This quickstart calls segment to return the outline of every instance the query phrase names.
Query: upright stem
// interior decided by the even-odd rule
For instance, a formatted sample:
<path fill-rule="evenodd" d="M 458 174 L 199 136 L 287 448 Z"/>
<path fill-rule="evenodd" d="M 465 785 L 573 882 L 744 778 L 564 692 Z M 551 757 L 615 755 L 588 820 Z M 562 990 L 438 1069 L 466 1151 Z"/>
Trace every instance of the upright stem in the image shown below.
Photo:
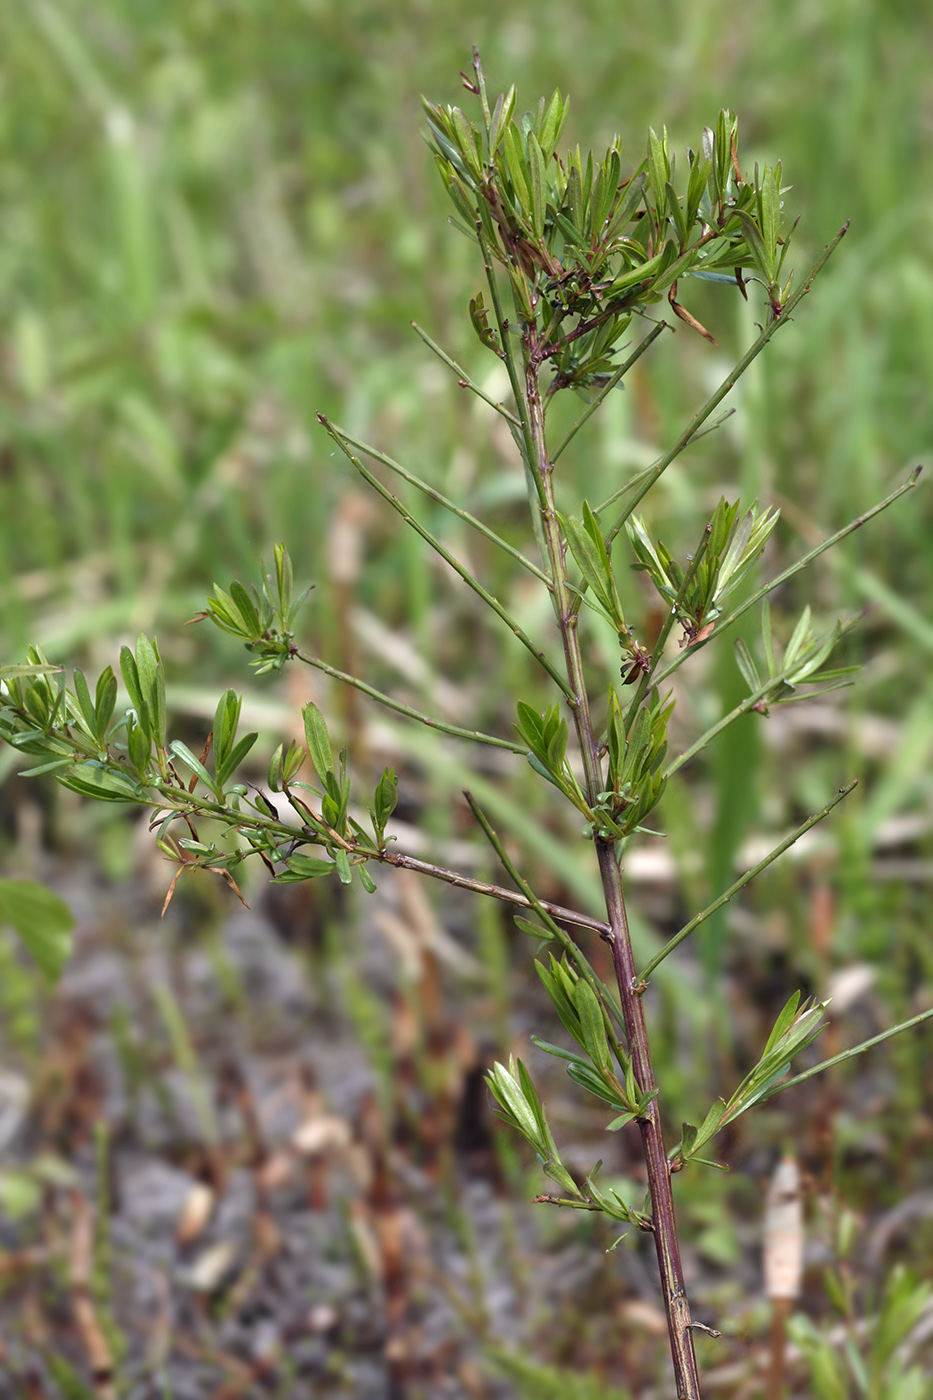
<path fill-rule="evenodd" d="M 634 1076 L 641 1096 L 651 1098 L 639 1123 L 651 1197 L 653 1226 L 678 1400 L 700 1400 L 700 1387 L 674 1213 L 670 1166 L 666 1153 L 641 996 L 628 925 L 621 875 L 612 844 L 596 838 L 597 855 L 610 928 L 605 936 L 611 949 Z M 595 807 L 603 785 L 601 764 L 592 725 L 578 633 L 578 612 L 566 580 L 565 555 L 553 490 L 553 465 L 547 454 L 543 405 L 538 382 L 539 349 L 534 326 L 527 326 L 523 338 L 525 353 L 525 405 L 530 438 L 536 458 L 529 464 L 543 498 L 542 527 L 549 555 L 555 610 L 562 640 L 570 691 L 567 701 L 571 709 L 582 756 L 587 800 Z"/>

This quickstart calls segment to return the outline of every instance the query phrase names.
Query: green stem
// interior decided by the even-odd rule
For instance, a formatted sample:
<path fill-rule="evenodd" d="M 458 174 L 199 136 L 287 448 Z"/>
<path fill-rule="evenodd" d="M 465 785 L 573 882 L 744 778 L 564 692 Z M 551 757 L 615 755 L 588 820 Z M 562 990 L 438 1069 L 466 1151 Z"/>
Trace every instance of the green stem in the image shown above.
<path fill-rule="evenodd" d="M 395 699 L 349 673 L 339 670 L 317 657 L 299 651 L 294 653 L 296 659 L 343 683 L 351 686 L 386 707 L 426 726 L 448 735 L 504 749 L 517 754 L 525 754 L 526 747 L 513 741 L 451 724 L 423 713 Z"/>
<path fill-rule="evenodd" d="M 331 424 L 332 435 L 343 443 L 359 449 L 369 457 L 385 466 L 466 523 L 503 551 L 550 588 L 550 579 L 540 568 L 483 522 L 466 510 L 458 506 L 436 488 L 427 483 L 392 458 L 366 443 L 354 438 L 335 425 Z"/>
<path fill-rule="evenodd" d="M 323 414 L 318 414 L 318 419 L 358 472 L 416 533 L 420 535 L 458 575 L 506 625 L 565 694 L 569 693 L 567 683 L 559 670 L 535 644 L 498 600 L 483 587 L 431 532 L 426 529 L 388 489 L 360 460 L 350 449 L 340 433 Z"/>
<path fill-rule="evenodd" d="M 490 396 L 470 377 L 468 373 L 439 346 L 418 323 L 412 321 L 411 325 L 427 346 L 451 369 L 456 373 L 459 382 L 496 411 L 513 427 L 520 430 L 521 426 L 520 420 L 501 403 Z"/>
<path fill-rule="evenodd" d="M 660 950 L 644 967 L 638 975 L 639 981 L 644 982 L 658 966 L 703 922 L 727 903 L 769 865 L 830 813 L 834 807 L 853 791 L 858 784 L 855 779 L 836 793 L 831 801 L 817 813 L 810 817 L 772 850 L 756 865 L 743 875 L 718 898 L 692 919 L 671 939 Z"/>
<path fill-rule="evenodd" d="M 522 892 L 522 897 L 539 915 L 553 936 L 559 943 L 616 1023 L 624 1029 L 620 1008 L 608 994 L 604 983 L 596 975 L 586 957 L 569 936 L 553 920 L 554 907 L 537 898 L 508 855 L 503 844 L 476 801 L 468 791 L 464 796 L 483 831 L 507 872 Z M 608 937 L 611 931 L 609 925 L 604 920 L 587 920 L 587 926 L 598 930 L 602 937 Z"/>
<path fill-rule="evenodd" d="M 663 473 L 688 445 L 702 425 L 728 394 L 768 343 L 775 332 L 789 321 L 790 314 L 809 291 L 813 282 L 841 241 L 849 227 L 848 221 L 825 248 L 796 293 L 790 298 L 779 317 L 771 320 L 754 343 L 707 401 L 667 453 L 663 456 L 647 478 L 643 487 L 628 505 L 626 512 L 615 521 L 607 536 L 607 544 L 618 532 L 627 517 Z"/>
<path fill-rule="evenodd" d="M 678 1400 L 700 1400 L 700 1387 L 674 1211 L 670 1167 L 666 1153 L 643 1005 L 636 972 L 619 865 L 612 845 L 597 837 L 595 843 L 610 930 L 607 939 L 611 949 L 629 1055 L 640 1099 L 647 1104 L 639 1125 L 652 1205 L 652 1220 Z M 582 756 L 587 800 L 594 807 L 603 785 L 601 764 L 592 725 L 578 631 L 578 617 L 568 585 L 564 546 L 554 497 L 553 466 L 547 455 L 543 405 L 538 384 L 535 327 L 528 327 L 523 338 L 527 414 L 536 464 L 534 478 L 540 480 L 543 497 L 541 519 L 553 584 L 552 599 L 562 640 L 570 690 L 568 698 Z"/>
<path fill-rule="evenodd" d="M 664 769 L 665 782 L 701 751 L 720 733 L 739 718 L 763 703 L 768 703 L 769 696 L 789 677 L 799 669 L 801 659 L 795 658 L 791 663 L 774 674 L 767 677 L 761 685 L 706 731 Z M 840 636 L 844 635 L 856 625 L 856 618 L 841 626 Z M 673 667 L 669 667 L 658 679 L 658 685 L 668 675 Z M 819 679 L 818 673 L 813 680 L 818 683 Z"/>
<path fill-rule="evenodd" d="M 640 343 L 633 353 L 613 374 L 610 380 L 605 384 L 580 416 L 570 427 L 564 437 L 551 455 L 552 464 L 556 463 L 563 452 L 578 432 L 601 405 L 610 392 L 618 385 L 628 371 L 649 348 L 662 332 L 669 326 L 663 321 L 656 324 L 652 330 Z"/>

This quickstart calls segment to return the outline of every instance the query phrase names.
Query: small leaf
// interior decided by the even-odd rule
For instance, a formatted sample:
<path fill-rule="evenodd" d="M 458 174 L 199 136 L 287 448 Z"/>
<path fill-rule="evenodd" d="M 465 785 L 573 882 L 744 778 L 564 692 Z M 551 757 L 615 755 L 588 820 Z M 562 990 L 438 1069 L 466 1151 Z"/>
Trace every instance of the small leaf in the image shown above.
<path fill-rule="evenodd" d="M 505 131 L 503 146 L 507 169 L 522 216 L 530 222 L 532 211 L 532 204 L 527 169 L 521 139 L 517 126 L 512 121 Z"/>
<path fill-rule="evenodd" d="M 121 649 L 120 656 L 120 663 L 121 671 L 131 704 L 135 710 L 138 722 L 148 738 L 151 734 L 147 706 L 142 693 L 136 660 L 130 648 L 124 645 Z"/>
<path fill-rule="evenodd" d="M 313 879 L 325 877 L 334 873 L 337 867 L 334 861 L 310 856 L 300 853 L 288 857 L 286 861 L 286 873 L 279 874 L 274 878 L 278 882 L 284 882 Z"/>
<path fill-rule="evenodd" d="M 611 1073 L 611 1062 L 603 1014 L 595 994 L 588 982 L 580 979 L 574 990 L 574 1005 L 579 1017 L 582 1034 L 582 1044 L 599 1070 L 606 1074 Z"/>
<path fill-rule="evenodd" d="M 207 787 L 209 791 L 213 792 L 215 788 L 215 780 L 201 762 L 193 754 L 187 746 L 181 740 L 173 740 L 170 746 L 170 752 L 184 763 Z"/>
<path fill-rule="evenodd" d="M 319 778 L 323 783 L 327 775 L 334 773 L 334 761 L 330 742 L 325 721 L 320 710 L 310 701 L 302 710 L 306 740 L 311 761 Z"/>
<path fill-rule="evenodd" d="M 550 158 L 557 146 L 566 118 L 569 107 L 569 99 L 562 99 L 560 91 L 555 90 L 540 127 L 539 136 L 540 147 L 546 160 Z M 514 106 L 514 87 L 509 92 Z"/>
<path fill-rule="evenodd" d="M 243 621 L 245 632 L 252 638 L 259 638 L 263 631 L 256 608 L 246 589 L 235 579 L 230 586 L 230 594 L 235 603 Z"/>
<path fill-rule="evenodd" d="M 139 802 L 144 794 L 138 783 L 129 774 L 96 761 L 76 763 L 56 775 L 62 785 L 86 797 L 108 801 Z"/>
<path fill-rule="evenodd" d="M 101 674 L 97 683 L 95 695 L 95 716 L 97 737 L 101 743 L 105 742 L 108 728 L 114 713 L 117 695 L 117 683 L 112 669 L 109 665 Z"/>
<path fill-rule="evenodd" d="M 86 679 L 82 671 L 75 669 L 74 677 L 75 694 L 81 715 L 88 729 L 92 735 L 96 735 L 96 713 L 90 694 Z"/>
<path fill-rule="evenodd" d="M 352 883 L 352 871 L 347 852 L 341 847 L 337 847 L 334 852 L 334 857 L 337 871 L 341 884 L 348 885 Z"/>

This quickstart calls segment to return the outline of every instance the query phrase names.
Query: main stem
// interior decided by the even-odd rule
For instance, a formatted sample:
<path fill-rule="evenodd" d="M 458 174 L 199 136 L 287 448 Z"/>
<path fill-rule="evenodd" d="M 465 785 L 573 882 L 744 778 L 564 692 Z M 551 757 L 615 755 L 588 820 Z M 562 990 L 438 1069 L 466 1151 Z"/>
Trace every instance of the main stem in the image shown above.
<path fill-rule="evenodd" d="M 597 837 L 595 842 L 610 931 L 604 935 L 610 944 L 634 1076 L 641 1096 L 654 1095 L 639 1122 L 652 1205 L 652 1219 L 678 1400 L 700 1400 L 700 1387 L 674 1212 L 670 1166 L 665 1149 L 640 986 L 631 945 L 621 874 L 612 845 Z M 553 490 L 553 466 L 547 454 L 543 405 L 539 387 L 536 327 L 525 327 L 525 403 L 535 459 L 530 465 L 543 500 L 542 525 L 549 555 L 555 609 L 561 634 L 570 690 L 569 700 L 582 757 L 588 802 L 595 807 L 602 785 L 602 770 L 591 720 L 578 632 L 578 613 L 567 583 L 565 555 Z"/>

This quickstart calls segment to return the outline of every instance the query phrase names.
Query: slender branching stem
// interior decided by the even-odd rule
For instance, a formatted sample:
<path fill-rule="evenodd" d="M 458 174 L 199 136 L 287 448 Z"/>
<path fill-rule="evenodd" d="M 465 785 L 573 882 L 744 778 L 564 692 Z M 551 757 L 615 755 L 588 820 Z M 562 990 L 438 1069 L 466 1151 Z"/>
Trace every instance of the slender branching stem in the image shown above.
<path fill-rule="evenodd" d="M 360 475 L 400 516 L 459 576 L 504 623 L 560 688 L 566 692 L 567 684 L 558 667 L 546 656 L 496 598 L 486 590 L 464 565 L 451 554 L 446 548 L 362 462 L 351 450 L 347 441 L 340 432 L 323 414 L 318 414 L 318 419 Z"/>
<path fill-rule="evenodd" d="M 514 428 L 520 429 L 521 425 L 517 417 L 499 401 L 493 398 L 483 390 L 460 364 L 456 361 L 416 322 L 411 321 L 412 327 L 428 347 L 457 375 L 458 383 L 469 390 L 497 412 Z"/>
<path fill-rule="evenodd" d="M 357 677 L 332 666 L 319 657 L 298 650 L 294 652 L 295 659 L 361 692 L 385 707 L 441 733 L 518 753 L 525 753 L 525 747 L 518 742 L 451 724 L 419 711 L 370 685 Z"/>
<path fill-rule="evenodd" d="M 791 313 L 810 290 L 814 281 L 847 232 L 849 225 L 847 221 L 824 249 L 799 288 L 784 306 L 781 316 L 771 318 L 757 339 L 738 363 L 727 375 L 672 446 L 646 477 L 642 487 L 626 505 L 626 509 L 614 522 L 606 537 L 608 544 L 621 529 L 626 519 L 659 478 L 691 442 L 701 427 L 730 392 L 754 360 L 762 351 L 779 328 L 789 323 Z"/>
<path fill-rule="evenodd" d="M 639 1122 L 652 1205 L 652 1221 L 671 1348 L 678 1400 L 700 1400 L 699 1380 L 674 1213 L 670 1166 L 665 1147 L 646 1024 L 631 942 L 620 870 L 613 845 L 597 837 L 595 843 L 610 929 L 605 936 L 611 948 L 629 1052 L 640 1097 L 647 1102 Z M 562 641 L 570 692 L 568 696 L 581 753 L 587 800 L 595 806 L 602 786 L 602 770 L 591 718 L 578 630 L 578 615 L 567 580 L 565 553 L 554 496 L 553 467 L 547 453 L 543 404 L 540 392 L 534 327 L 527 327 L 523 339 L 525 354 L 525 406 L 536 461 L 529 464 L 532 475 L 543 487 L 542 531 L 547 545 L 553 587 L 552 596 Z"/>
<path fill-rule="evenodd" d="M 343 442 L 360 450 L 398 475 L 463 521 L 512 558 L 550 588 L 550 580 L 537 565 L 470 512 L 458 505 L 438 489 L 426 482 L 394 459 L 366 443 L 358 440 L 332 424 L 334 432 L 339 434 Z"/>
<path fill-rule="evenodd" d="M 492 897 L 515 908 L 532 912 L 544 911 L 552 920 L 556 920 L 596 932 L 605 937 L 609 932 L 609 926 L 605 921 L 558 904 L 476 879 L 458 872 L 386 848 L 376 858 L 392 866 L 425 875 L 456 887 Z"/>
<path fill-rule="evenodd" d="M 688 937 L 707 919 L 721 908 L 781 855 L 828 815 L 834 807 L 852 792 L 858 784 L 856 779 L 838 791 L 828 804 L 800 825 L 775 847 L 760 861 L 738 879 L 721 895 L 680 929 L 641 970 L 638 976 L 640 982 L 644 982 L 659 965 Z"/>

